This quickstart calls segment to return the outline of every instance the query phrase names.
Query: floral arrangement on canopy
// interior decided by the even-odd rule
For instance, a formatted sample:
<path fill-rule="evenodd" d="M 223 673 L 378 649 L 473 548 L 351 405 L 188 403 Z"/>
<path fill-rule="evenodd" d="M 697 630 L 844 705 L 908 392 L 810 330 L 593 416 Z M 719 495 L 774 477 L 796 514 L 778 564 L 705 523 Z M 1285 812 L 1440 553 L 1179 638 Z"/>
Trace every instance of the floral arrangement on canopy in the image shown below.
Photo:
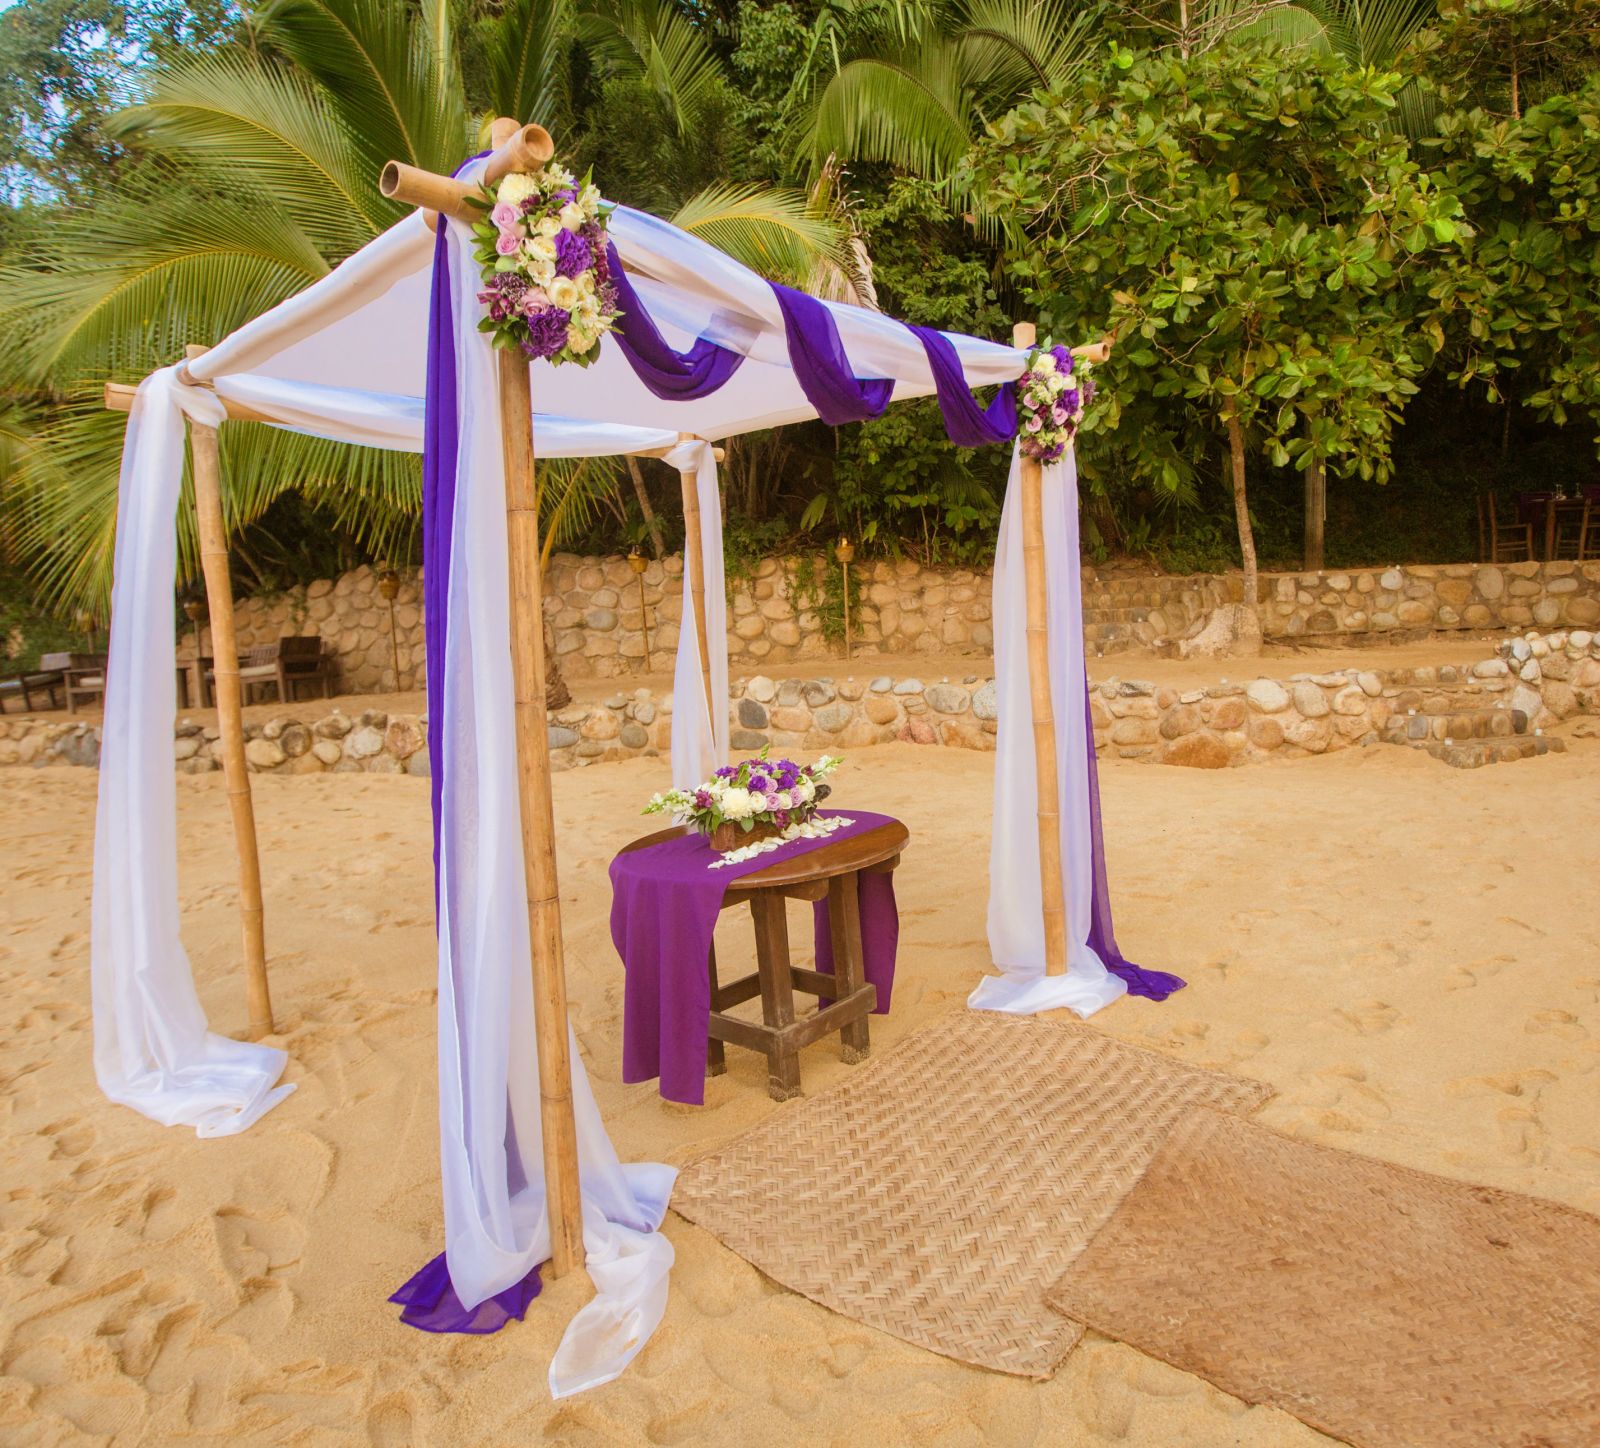
<path fill-rule="evenodd" d="M 792 839 L 821 837 L 839 826 L 834 820 L 815 820 L 816 809 L 832 790 L 825 781 L 843 761 L 827 754 L 812 765 L 801 766 L 788 759 L 770 760 L 765 749 L 759 757 L 717 769 L 714 777 L 692 790 L 675 789 L 652 796 L 643 813 L 665 813 L 710 839 L 714 849 L 729 851 L 743 838 L 749 845 L 771 840 L 771 849 Z"/>
<path fill-rule="evenodd" d="M 528 358 L 587 366 L 598 357 L 600 340 L 621 314 L 608 260 L 606 219 L 610 211 L 587 174 L 580 184 L 566 168 L 552 162 L 536 173 L 510 173 L 488 189 L 488 214 L 473 226 L 484 285 L 478 299 L 488 310 L 478 329 L 493 334 L 495 346 L 519 348 Z"/>
<path fill-rule="evenodd" d="M 1074 358 L 1066 346 L 1046 344 L 1031 351 L 1027 369 L 1017 381 L 1019 409 L 1019 448 L 1024 455 L 1046 462 L 1059 460 L 1074 436 L 1095 391 L 1090 362 Z"/>

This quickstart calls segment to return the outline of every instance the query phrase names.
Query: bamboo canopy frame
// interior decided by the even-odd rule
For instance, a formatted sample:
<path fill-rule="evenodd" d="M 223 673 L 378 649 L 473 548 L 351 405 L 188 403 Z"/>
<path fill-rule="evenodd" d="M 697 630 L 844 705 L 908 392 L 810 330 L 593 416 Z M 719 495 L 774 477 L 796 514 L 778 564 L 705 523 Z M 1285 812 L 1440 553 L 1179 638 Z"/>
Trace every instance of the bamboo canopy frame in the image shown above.
<path fill-rule="evenodd" d="M 499 409 L 505 469 L 518 784 L 532 961 L 546 1189 L 555 1277 L 584 1266 L 581 1199 L 568 1041 L 567 1000 L 553 820 L 545 698 L 541 557 L 529 363 L 505 353 L 499 357 Z M 202 558 L 212 630 L 223 761 L 239 856 L 241 922 L 251 1036 L 270 1034 L 273 1026 L 267 971 L 259 856 L 243 737 L 242 707 L 216 429 L 188 422 Z M 1023 456 L 1021 470 L 1029 675 L 1038 786 L 1038 820 L 1047 973 L 1058 975 L 1066 970 L 1065 902 L 1059 840 L 1058 772 L 1053 728 L 1041 508 L 1042 468 Z M 381 194 L 422 211 L 431 231 L 440 213 L 470 223 L 484 215 L 480 190 L 472 184 L 390 161 L 379 176 Z M 485 180 L 540 167 L 554 154 L 545 128 L 501 117 L 492 124 Z M 692 471 L 680 470 L 686 531 L 685 560 L 707 704 L 710 709 L 710 665 L 698 500 Z M 111 410 L 130 411 L 137 387 L 108 382 L 103 403 Z M 277 422 L 245 404 L 218 397 L 229 420 Z M 1096 363 L 1109 358 L 1113 338 L 1072 348 L 1073 356 Z M 190 376 L 186 363 L 208 349 L 191 346 L 177 376 L 188 385 L 211 386 Z M 1036 329 L 1024 322 L 1014 329 L 1015 346 L 1032 346 Z M 670 447 L 636 451 L 633 456 L 665 457 Z"/>

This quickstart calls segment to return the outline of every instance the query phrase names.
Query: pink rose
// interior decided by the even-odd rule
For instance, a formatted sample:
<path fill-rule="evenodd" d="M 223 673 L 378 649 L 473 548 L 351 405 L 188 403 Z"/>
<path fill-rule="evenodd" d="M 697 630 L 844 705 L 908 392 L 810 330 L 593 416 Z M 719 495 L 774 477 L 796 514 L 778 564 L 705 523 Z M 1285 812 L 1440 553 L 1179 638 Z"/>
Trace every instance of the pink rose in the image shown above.
<path fill-rule="evenodd" d="M 514 226 L 518 219 L 518 213 L 508 202 L 498 202 L 490 212 L 490 218 L 494 224 L 504 232 Z"/>
<path fill-rule="evenodd" d="M 546 291 L 540 287 L 531 287 L 524 295 L 520 304 L 522 310 L 526 315 L 531 315 L 549 306 L 550 300 Z"/>
<path fill-rule="evenodd" d="M 1042 419 L 1036 414 L 1032 414 L 1026 419 L 1025 426 L 1026 430 L 1030 433 L 1036 433 L 1042 429 Z"/>
<path fill-rule="evenodd" d="M 521 248 L 521 239 L 514 234 L 502 232 L 496 242 L 496 252 L 501 256 L 511 256 L 517 254 Z"/>

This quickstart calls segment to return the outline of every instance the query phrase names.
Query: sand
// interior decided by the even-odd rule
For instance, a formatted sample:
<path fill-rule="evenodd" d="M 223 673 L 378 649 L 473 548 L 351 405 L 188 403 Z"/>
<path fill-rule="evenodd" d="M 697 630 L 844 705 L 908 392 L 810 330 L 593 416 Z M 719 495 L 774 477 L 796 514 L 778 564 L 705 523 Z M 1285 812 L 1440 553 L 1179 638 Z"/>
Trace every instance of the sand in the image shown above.
<path fill-rule="evenodd" d="M 731 1444 L 1104 1445 L 1281 1448 L 1331 1442 L 1274 1409 L 1246 1407 L 1203 1382 L 1092 1334 L 1046 1385 L 990 1374 L 908 1347 L 779 1289 L 700 1230 L 668 1216 L 678 1260 L 665 1324 L 621 1381 L 558 1405 L 548 1400 L 544 1372 L 556 1340 L 587 1289 L 573 1277 L 550 1286 L 525 1323 L 486 1340 L 427 1337 L 400 1326 L 383 1297 L 439 1247 L 427 781 L 349 776 L 257 779 L 275 998 L 298 1092 L 244 1136 L 205 1142 L 105 1102 L 91 1076 L 87 943 L 93 772 L 0 771 L 6 822 L 0 845 L 0 1152 L 0 1441 L 10 1444 Z M 1279 1091 L 1260 1119 L 1305 1138 L 1600 1211 L 1600 833 L 1600 742 L 1573 740 L 1572 752 L 1468 773 L 1388 747 L 1219 773 L 1105 761 L 1102 772 L 1120 937 L 1135 958 L 1184 972 L 1193 984 L 1165 1005 L 1124 1000 L 1095 1018 L 1097 1027 L 1187 1060 L 1267 1080 Z M 657 760 L 561 774 L 555 786 L 575 1024 L 600 1103 L 624 1157 L 681 1161 L 770 1111 L 757 1058 L 735 1050 L 702 1109 L 662 1104 L 651 1087 L 619 1084 L 620 972 L 606 933 L 608 856 L 641 827 L 636 803 L 663 778 Z M 841 800 L 900 813 L 914 836 L 899 879 L 905 929 L 895 1014 L 872 1022 L 878 1048 L 961 1002 L 986 960 L 983 931 L 991 756 L 890 746 L 854 754 L 841 778 Z M 186 940 L 215 1029 L 241 1028 L 230 831 L 220 775 L 179 779 Z M 804 1054 L 808 1090 L 847 1078 L 833 1043 Z"/>

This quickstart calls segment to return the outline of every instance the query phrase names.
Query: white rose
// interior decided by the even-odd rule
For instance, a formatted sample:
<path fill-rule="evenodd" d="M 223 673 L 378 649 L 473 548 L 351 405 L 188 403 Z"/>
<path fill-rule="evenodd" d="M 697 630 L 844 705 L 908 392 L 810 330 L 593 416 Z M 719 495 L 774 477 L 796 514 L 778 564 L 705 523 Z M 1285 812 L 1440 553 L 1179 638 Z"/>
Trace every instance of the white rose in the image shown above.
<path fill-rule="evenodd" d="M 523 243 L 524 253 L 531 257 L 539 257 L 553 262 L 558 254 L 553 239 L 543 236 L 534 236 Z"/>
<path fill-rule="evenodd" d="M 579 300 L 579 292 L 576 284 L 570 278 L 557 276 L 545 284 L 551 301 L 556 307 L 570 311 Z"/>
<path fill-rule="evenodd" d="M 1031 363 L 1031 370 L 1037 374 L 1052 374 L 1056 372 L 1056 362 L 1052 354 L 1043 353 Z"/>
<path fill-rule="evenodd" d="M 541 256 L 525 257 L 524 266 L 527 273 L 532 280 L 541 287 L 547 287 L 555 277 L 555 263 Z"/>
<path fill-rule="evenodd" d="M 816 792 L 815 784 L 808 777 L 801 777 L 792 791 L 794 797 L 802 804 L 809 804 L 814 800 Z"/>
<path fill-rule="evenodd" d="M 720 801 L 720 811 L 729 820 L 739 820 L 750 818 L 755 812 L 755 802 L 750 792 L 742 787 L 734 786 L 725 790 Z"/>
<path fill-rule="evenodd" d="M 1050 391 L 1054 395 L 1059 395 L 1068 389 L 1070 382 L 1070 378 L 1064 374 L 1056 373 L 1049 380 Z"/>
<path fill-rule="evenodd" d="M 497 200 L 516 206 L 536 193 L 538 187 L 534 178 L 523 173 L 511 173 L 502 179 L 496 190 Z"/>
<path fill-rule="evenodd" d="M 574 203 L 568 203 L 562 207 L 559 213 L 559 220 L 562 227 L 571 232 L 576 232 L 585 224 L 587 217 L 581 206 Z"/>
<path fill-rule="evenodd" d="M 597 283 L 592 270 L 586 270 L 576 279 L 581 290 L 586 297 L 594 297 L 597 293 Z"/>
<path fill-rule="evenodd" d="M 542 237 L 553 238 L 562 229 L 560 221 L 555 216 L 545 216 L 539 220 L 536 226 L 536 234 Z"/>

